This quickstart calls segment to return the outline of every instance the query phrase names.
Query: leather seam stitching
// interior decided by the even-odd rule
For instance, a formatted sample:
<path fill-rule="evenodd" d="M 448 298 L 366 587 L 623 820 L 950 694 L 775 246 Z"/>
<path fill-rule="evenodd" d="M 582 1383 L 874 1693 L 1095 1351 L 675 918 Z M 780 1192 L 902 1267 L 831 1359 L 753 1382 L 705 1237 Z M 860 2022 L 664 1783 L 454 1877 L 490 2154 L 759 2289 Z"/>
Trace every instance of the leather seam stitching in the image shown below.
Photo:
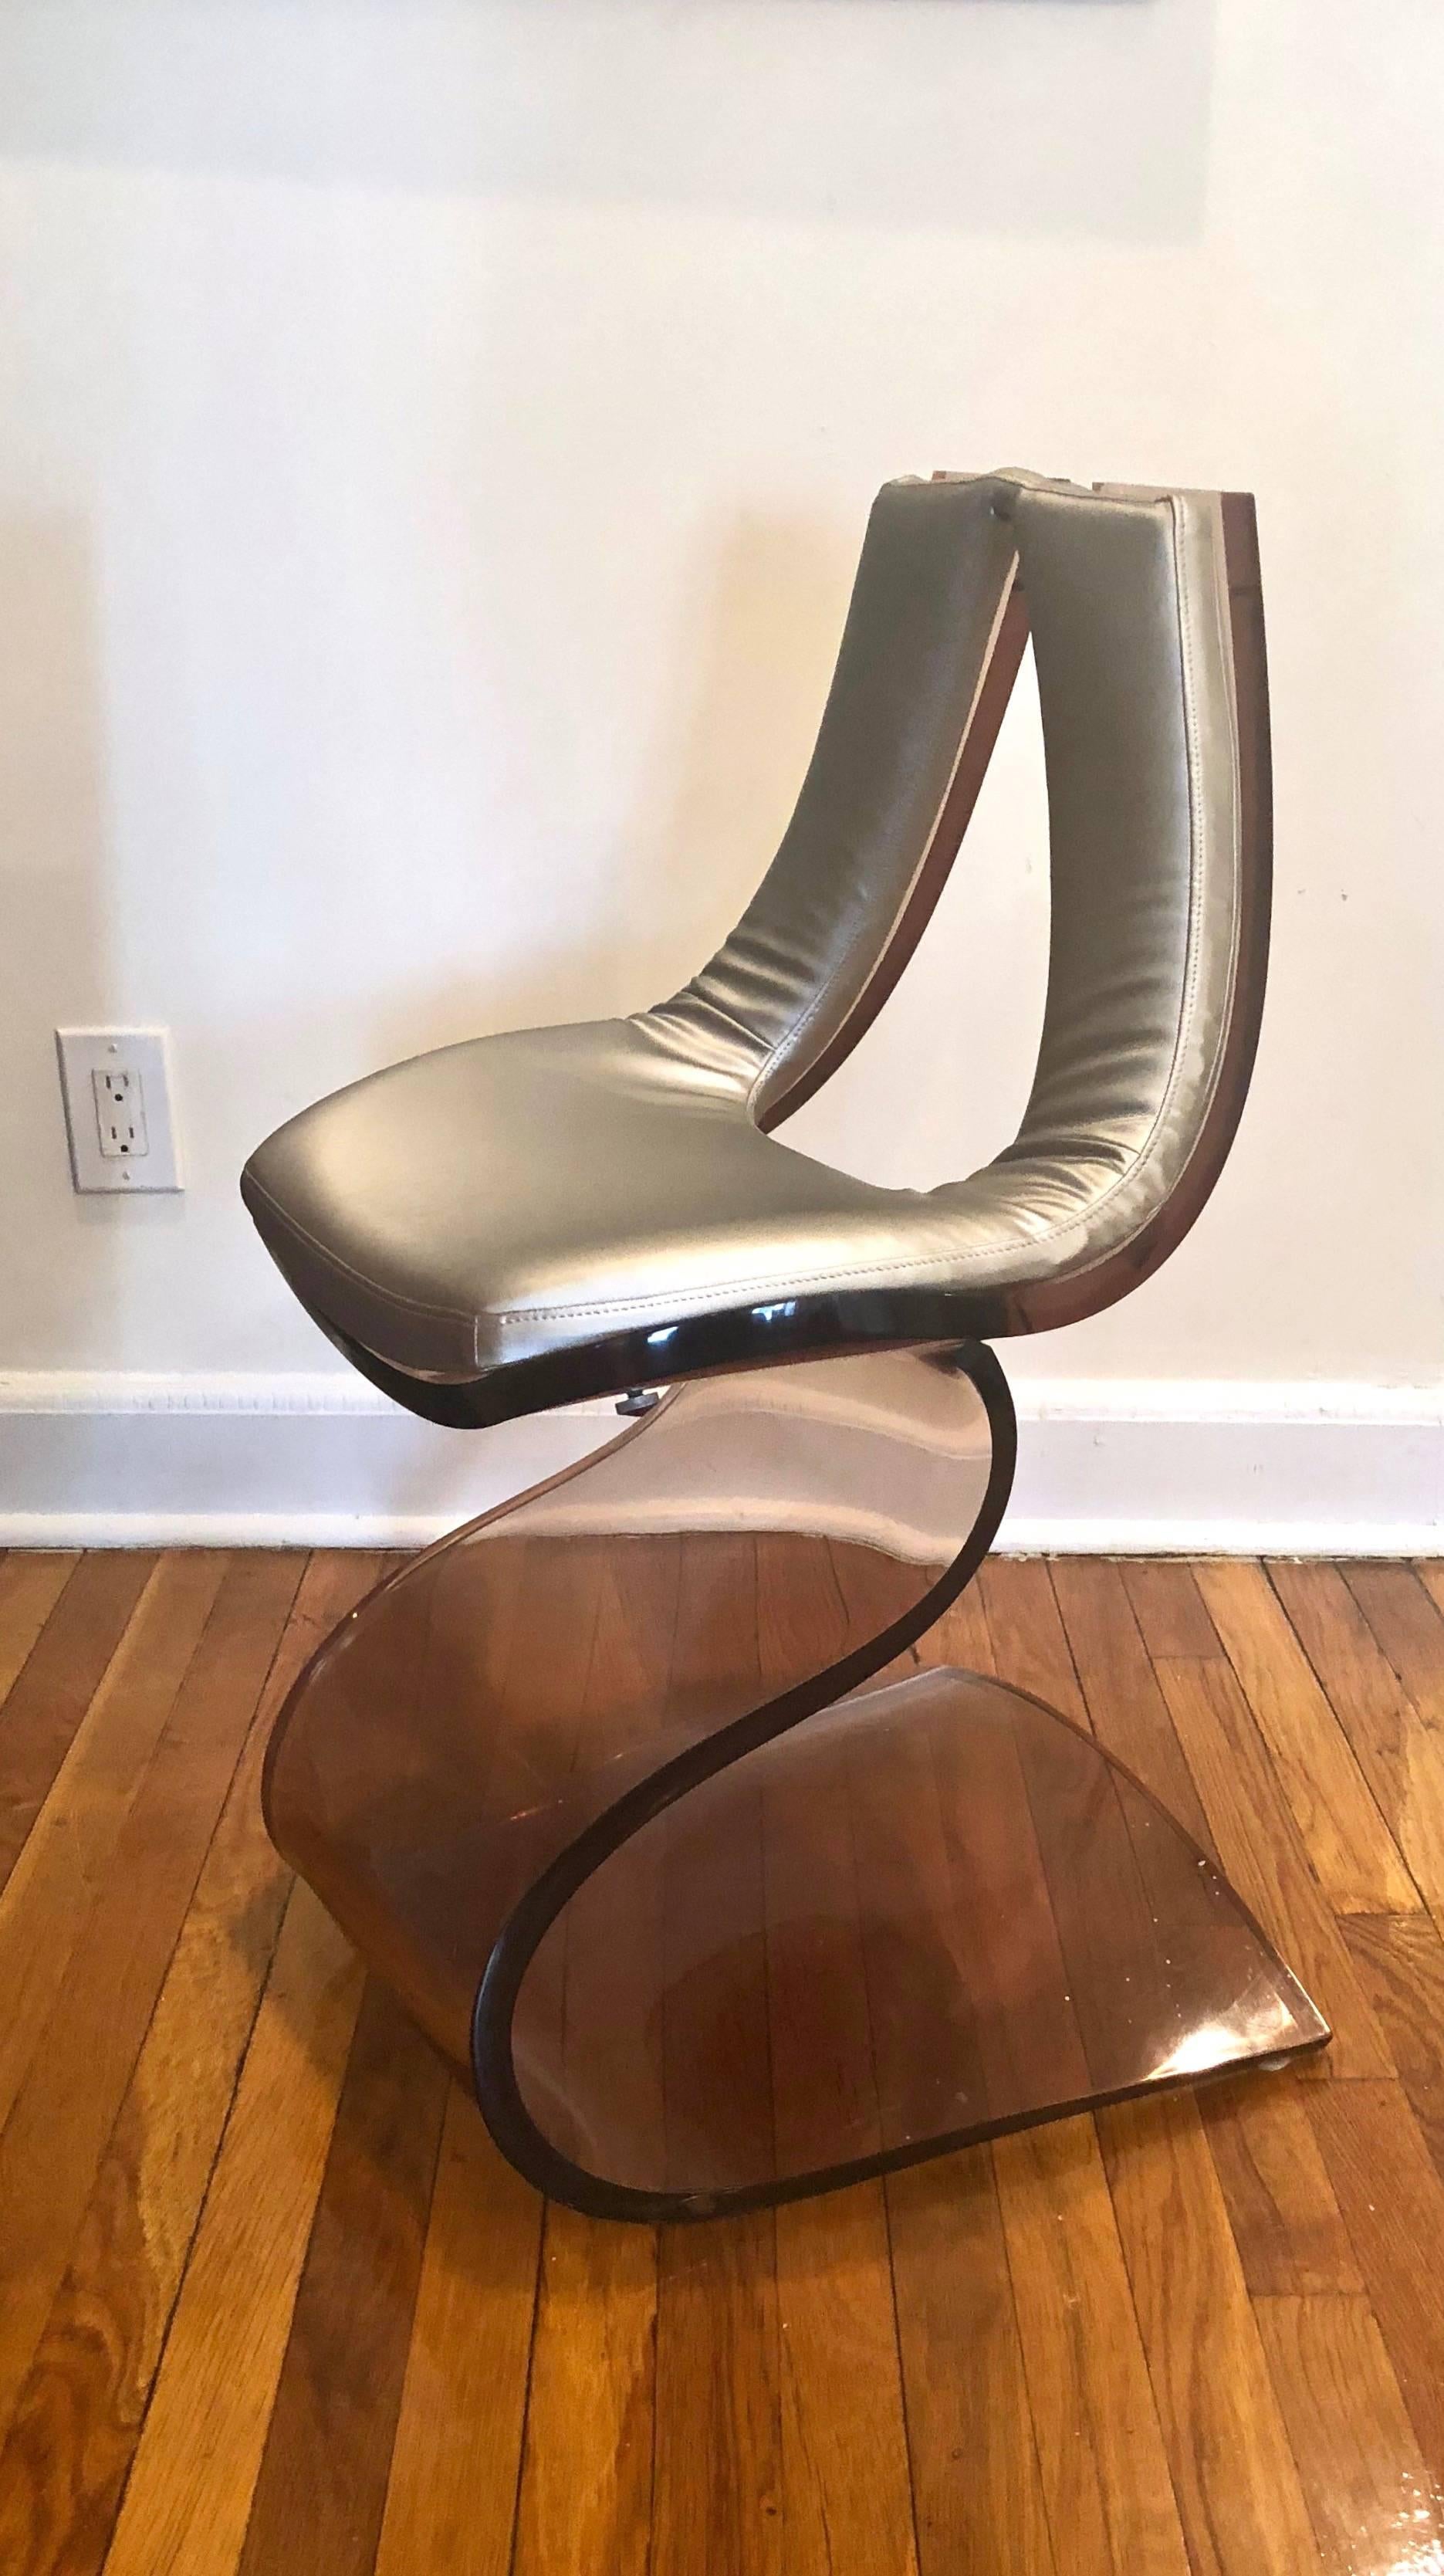
<path fill-rule="evenodd" d="M 649 1006 L 644 1010 L 626 1015 L 628 1024 L 643 1027 L 653 1020 L 659 1021 L 680 1002 L 689 998 L 703 1014 L 719 1018 L 746 1040 L 752 1049 L 764 1046 L 766 1042 L 739 1018 L 710 996 L 699 992 L 695 982 L 664 1002 Z M 745 1096 L 750 1100 L 750 1090 Z"/>
<path fill-rule="evenodd" d="M 933 1267 L 945 1273 L 956 1256 L 942 1252 L 809 1274 L 805 1282 L 785 1284 L 772 1277 L 743 1281 L 720 1281 L 704 1284 L 689 1292 L 674 1292 L 674 1303 L 665 1306 L 659 1298 L 632 1297 L 607 1300 L 585 1306 L 535 1307 L 495 1310 L 492 1319 L 501 1324 L 562 1321 L 572 1317 L 607 1316 L 641 1309 L 672 1313 L 692 1296 L 705 1299 L 722 1294 L 742 1300 L 768 1291 L 775 1297 L 809 1296 L 815 1287 Z"/>
<path fill-rule="evenodd" d="M 270 1191 L 252 1176 L 247 1184 L 256 1197 L 261 1199 L 286 1231 L 300 1238 L 325 1266 L 340 1273 L 368 1291 L 383 1304 L 427 1319 L 464 1324 L 475 1335 L 475 1312 L 435 1304 L 389 1289 L 335 1252 L 283 1207 Z"/>

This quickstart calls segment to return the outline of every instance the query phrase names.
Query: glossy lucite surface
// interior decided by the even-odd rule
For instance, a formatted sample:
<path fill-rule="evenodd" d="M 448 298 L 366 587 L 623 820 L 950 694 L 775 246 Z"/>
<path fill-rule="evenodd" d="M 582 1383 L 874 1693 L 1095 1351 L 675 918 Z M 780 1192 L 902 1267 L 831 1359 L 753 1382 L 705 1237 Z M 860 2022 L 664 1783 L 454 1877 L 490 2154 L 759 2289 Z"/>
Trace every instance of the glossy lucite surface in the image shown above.
<path fill-rule="evenodd" d="M 804 1684 L 922 1603 L 974 1528 L 995 1472 L 987 1411 L 971 1379 L 946 1352 L 900 1352 L 708 1378 L 677 1389 L 580 1467 L 428 1551 L 340 1628 L 303 1679 L 275 1733 L 265 1791 L 272 1830 L 453 2060 L 468 2065 L 475 1988 L 511 1909 L 575 1838 L 666 1763 Z M 808 1569 L 834 1551 L 857 1572 L 857 1610 L 825 1631 L 808 1611 Z"/>
<path fill-rule="evenodd" d="M 1218 1873 L 1145 1791 L 1066 1721 L 1023 1695 L 983 1677 L 944 1668 L 865 1691 L 740 1761 L 628 1840 L 577 1894 L 545 1937 L 523 1983 L 515 2021 L 521 2091 L 535 2121 L 576 2164 L 643 2193 L 760 2196 L 836 2167 L 864 2168 L 1154 2084 L 1288 2053 L 1322 2038 L 1322 2024 Z"/>
<path fill-rule="evenodd" d="M 740 2198 L 769 2198 L 1096 2098 L 1318 2044 L 1324 2026 L 1216 1871 L 1137 1785 L 1072 1726 L 1017 1693 L 972 1675 L 916 1670 L 872 1681 L 943 1609 L 992 1537 L 1011 1473 L 1011 1417 L 996 1362 L 975 1348 L 881 1352 L 724 1376 L 686 1384 L 589 1462 L 417 1559 L 341 1626 L 296 1689 L 271 1748 L 266 1805 L 274 1836 L 453 2064 L 472 2071 L 487 2119 L 513 2160 L 559 2195 L 614 2213 L 699 2215 Z"/>

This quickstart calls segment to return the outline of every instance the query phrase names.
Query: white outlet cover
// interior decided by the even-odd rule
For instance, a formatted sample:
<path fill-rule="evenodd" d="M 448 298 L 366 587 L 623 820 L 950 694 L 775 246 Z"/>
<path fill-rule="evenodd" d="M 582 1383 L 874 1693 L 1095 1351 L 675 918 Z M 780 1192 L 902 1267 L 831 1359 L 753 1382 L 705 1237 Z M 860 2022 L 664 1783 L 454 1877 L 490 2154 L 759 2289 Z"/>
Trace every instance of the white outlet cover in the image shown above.
<path fill-rule="evenodd" d="M 131 1196 L 148 1192 L 178 1192 L 183 1188 L 176 1145 L 168 1033 L 163 1029 L 57 1029 L 56 1040 L 74 1189 L 80 1193 L 105 1193 Z M 127 1070 L 137 1081 L 143 1106 L 145 1153 L 125 1158 L 102 1152 L 95 1075 Z"/>

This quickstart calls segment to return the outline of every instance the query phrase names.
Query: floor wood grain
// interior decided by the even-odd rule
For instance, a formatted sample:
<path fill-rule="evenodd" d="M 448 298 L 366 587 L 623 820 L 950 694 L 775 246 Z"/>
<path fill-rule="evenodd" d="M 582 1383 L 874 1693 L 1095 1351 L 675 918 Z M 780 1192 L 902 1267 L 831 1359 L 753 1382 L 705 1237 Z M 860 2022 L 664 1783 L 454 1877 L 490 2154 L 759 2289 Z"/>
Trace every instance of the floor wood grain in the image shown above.
<path fill-rule="evenodd" d="M 272 1718 L 307 1653 L 386 1568 L 360 1555 L 7 1555 L 0 1566 L 0 2557 L 4 2576 L 1126 2576 L 1436 2576 L 1444 2552 L 1444 1568 L 995 1562 L 913 1659 L 991 1670 L 1069 1712 L 1209 1843 L 1335 2022 L 1336 2043 L 1314 2069 L 1123 2105 L 777 2211 L 659 2234 L 544 2207 L 498 2156 L 477 2114 L 269 1845 L 259 1816 L 259 1765 Z M 559 1727 L 626 1731 L 664 1703 L 681 1560 L 643 1623 L 603 1585 L 572 1667 L 545 1669 Z M 758 1871 L 785 1846 L 835 1928 L 847 1818 L 758 1809 Z M 794 1608 L 805 1632 L 824 1614 L 747 1561 L 717 1613 L 755 1623 L 759 1676 L 786 1677 Z M 970 1869 L 965 1818 L 948 1849 L 905 1845 L 916 1805 L 877 1778 L 874 1829 L 909 1883 Z M 1114 1822 L 1065 1826 L 1125 1910 L 1147 1900 Z M 680 1833 L 658 1867 L 657 1922 L 710 1900 Z M 574 2010 L 627 1932 L 599 1907 L 571 1971 Z M 907 1995 L 869 1998 L 861 1946 L 856 1979 L 881 2047 L 910 2045 Z M 775 2052 L 808 1999 L 780 1959 L 769 2006 Z"/>

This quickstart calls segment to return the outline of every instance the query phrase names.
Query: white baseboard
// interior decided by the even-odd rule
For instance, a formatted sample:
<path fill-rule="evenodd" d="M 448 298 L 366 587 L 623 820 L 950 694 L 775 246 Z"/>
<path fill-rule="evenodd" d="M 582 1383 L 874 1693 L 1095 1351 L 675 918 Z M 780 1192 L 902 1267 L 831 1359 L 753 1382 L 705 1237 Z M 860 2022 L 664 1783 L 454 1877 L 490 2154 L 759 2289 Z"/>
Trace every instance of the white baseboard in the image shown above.
<path fill-rule="evenodd" d="M 20 1372 L 0 1377 L 0 1546 L 255 1545 L 406 1547 L 423 1543 L 588 1452 L 616 1427 L 612 1405 L 602 1402 L 469 1434 L 437 1430 L 399 1411 L 361 1380 L 338 1372 L 302 1376 Z M 1013 1552 L 1408 1555 L 1444 1554 L 1444 1390 L 1335 1383 L 1056 1380 L 1018 1387 L 1020 1468 L 1000 1544 Z"/>
<path fill-rule="evenodd" d="M 1000 1544 L 1016 1553 L 1054 1552 L 1416 1556 L 1444 1552 L 1444 1388 L 1389 1388 L 1354 1383 L 1139 1381 L 1037 1384 L 1018 1393 L 1020 1464 Z"/>

